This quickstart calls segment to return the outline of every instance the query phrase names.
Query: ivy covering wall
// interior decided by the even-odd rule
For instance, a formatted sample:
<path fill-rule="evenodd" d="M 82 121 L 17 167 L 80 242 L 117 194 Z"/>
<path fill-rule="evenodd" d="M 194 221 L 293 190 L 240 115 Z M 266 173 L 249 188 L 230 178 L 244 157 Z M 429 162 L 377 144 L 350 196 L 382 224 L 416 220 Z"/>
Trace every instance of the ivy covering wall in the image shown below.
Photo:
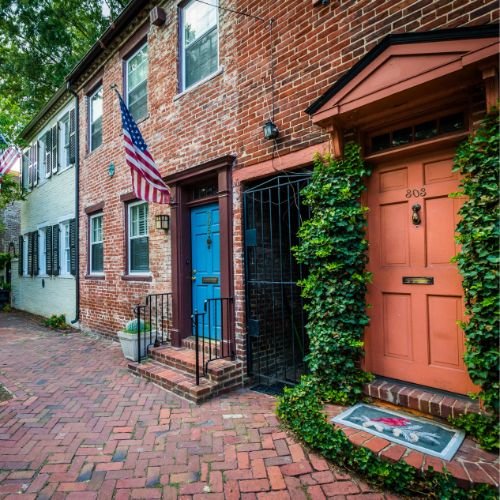
<path fill-rule="evenodd" d="M 346 404 L 361 399 L 363 385 L 371 376 L 361 370 L 360 364 L 363 354 L 363 333 L 368 320 L 365 301 L 366 287 L 371 277 L 367 272 L 366 209 L 360 201 L 370 169 L 363 163 L 358 145 L 348 144 L 342 160 L 316 156 L 312 181 L 304 191 L 305 201 L 312 209 L 311 219 L 303 223 L 299 232 L 300 244 L 295 250 L 297 259 L 308 266 L 309 276 L 301 282 L 304 297 L 308 299 L 308 322 L 306 326 L 310 341 L 310 353 L 307 358 L 310 374 L 303 377 L 297 386 L 287 389 L 279 402 L 277 413 L 281 420 L 308 445 L 339 465 L 361 474 L 376 485 L 405 495 L 438 498 L 497 498 L 496 489 L 483 484 L 467 492 L 459 488 L 452 476 L 431 471 L 421 472 L 401 461 L 395 463 L 384 461 L 370 450 L 354 446 L 344 434 L 327 421 L 323 408 L 326 403 Z M 456 259 L 463 275 L 468 311 L 472 315 L 464 327 L 467 339 L 466 363 L 473 381 L 483 387 L 481 395 L 489 408 L 498 409 L 498 327 L 497 320 L 498 298 L 498 222 L 496 214 L 498 198 L 498 121 L 489 116 L 481 129 L 457 152 L 456 166 L 465 176 L 462 193 L 470 197 L 461 210 L 462 220 L 458 228 L 462 250 Z"/>

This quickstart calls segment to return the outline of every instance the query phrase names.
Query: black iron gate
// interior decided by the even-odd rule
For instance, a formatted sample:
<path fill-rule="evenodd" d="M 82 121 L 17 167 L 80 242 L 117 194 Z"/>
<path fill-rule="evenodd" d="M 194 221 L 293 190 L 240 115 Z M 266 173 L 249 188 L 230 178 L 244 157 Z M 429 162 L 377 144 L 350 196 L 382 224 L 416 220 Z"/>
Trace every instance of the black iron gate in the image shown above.
<path fill-rule="evenodd" d="M 309 217 L 309 208 L 301 203 L 301 191 L 309 182 L 310 172 L 302 172 L 278 176 L 260 183 L 244 191 L 245 268 L 247 329 L 248 335 L 249 372 L 257 383 L 273 386 L 296 383 L 305 370 L 304 358 L 308 351 L 308 339 L 304 328 L 306 320 L 300 289 L 296 282 L 304 277 L 305 269 L 296 262 L 291 250 L 298 243 L 297 232 L 301 222 Z"/>

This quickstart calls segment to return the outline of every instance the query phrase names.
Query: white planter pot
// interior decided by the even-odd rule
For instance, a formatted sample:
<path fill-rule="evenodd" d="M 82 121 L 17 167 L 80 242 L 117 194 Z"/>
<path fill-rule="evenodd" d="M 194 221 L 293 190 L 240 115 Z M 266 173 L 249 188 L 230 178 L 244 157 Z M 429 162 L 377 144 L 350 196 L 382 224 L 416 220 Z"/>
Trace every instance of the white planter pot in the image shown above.
<path fill-rule="evenodd" d="M 138 342 L 137 333 L 130 333 L 122 331 L 117 332 L 123 352 L 125 358 L 136 362 L 138 359 Z M 150 335 L 149 331 L 147 332 L 143 332 L 140 334 L 141 354 L 141 360 L 147 356 L 147 346 L 149 342 Z M 154 340 L 156 334 L 154 330 L 151 334 L 151 338 Z"/>

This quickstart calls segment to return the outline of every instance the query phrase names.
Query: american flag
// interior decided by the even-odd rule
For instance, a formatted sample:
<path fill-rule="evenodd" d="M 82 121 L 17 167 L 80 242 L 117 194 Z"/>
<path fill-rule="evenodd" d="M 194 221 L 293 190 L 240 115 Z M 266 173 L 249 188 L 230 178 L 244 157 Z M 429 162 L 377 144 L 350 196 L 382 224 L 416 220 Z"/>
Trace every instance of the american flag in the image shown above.
<path fill-rule="evenodd" d="M 133 190 L 137 198 L 145 201 L 163 204 L 170 204 L 170 192 L 168 187 L 163 180 L 157 168 L 154 160 L 147 148 L 147 146 L 133 118 L 119 93 L 117 92 L 120 103 L 124 143 L 126 162 L 131 169 Z"/>
<path fill-rule="evenodd" d="M 8 173 L 15 163 L 22 155 L 20 149 L 15 146 L 9 146 L 0 156 L 0 183 L 3 176 Z"/>

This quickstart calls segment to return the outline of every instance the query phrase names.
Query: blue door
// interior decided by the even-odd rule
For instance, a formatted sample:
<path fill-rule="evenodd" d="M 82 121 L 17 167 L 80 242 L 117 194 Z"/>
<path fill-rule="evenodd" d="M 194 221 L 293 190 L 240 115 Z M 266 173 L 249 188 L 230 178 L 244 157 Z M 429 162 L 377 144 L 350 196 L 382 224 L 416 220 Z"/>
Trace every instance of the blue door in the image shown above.
<path fill-rule="evenodd" d="M 191 209 L 192 272 L 192 296 L 193 312 L 199 312 L 207 311 L 204 318 L 200 318 L 200 335 L 211 338 L 220 338 L 221 316 L 221 309 L 219 301 L 208 300 L 220 298 L 220 242 L 219 219 L 219 207 L 216 203 Z"/>

